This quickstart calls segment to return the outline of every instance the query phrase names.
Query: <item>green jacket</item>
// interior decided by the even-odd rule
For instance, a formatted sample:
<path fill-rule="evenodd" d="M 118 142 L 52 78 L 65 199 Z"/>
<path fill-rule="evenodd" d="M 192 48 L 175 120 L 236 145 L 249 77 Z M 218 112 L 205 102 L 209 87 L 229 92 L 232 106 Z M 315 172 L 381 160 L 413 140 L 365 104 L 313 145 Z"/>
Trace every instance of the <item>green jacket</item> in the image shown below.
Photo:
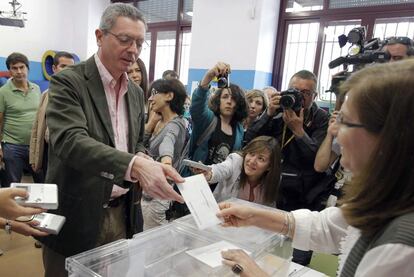
<path fill-rule="evenodd" d="M 144 122 L 144 103 L 143 94 L 138 87 L 129 82 L 126 96 L 129 121 L 129 154 L 115 149 L 114 136 L 108 106 L 102 82 L 93 56 L 86 61 L 67 69 L 52 77 L 49 90 L 49 101 L 46 114 L 47 122 L 50 133 L 50 141 L 48 169 L 46 179 L 47 183 L 53 183 L 58 185 L 59 195 L 59 208 L 54 211 L 49 211 L 66 217 L 66 222 L 58 235 L 38 239 L 55 251 L 67 257 L 96 247 L 98 235 L 102 229 L 103 213 L 111 194 L 113 183 L 130 190 L 127 194 L 127 212 L 125 217 L 128 237 L 132 236 L 135 230 L 138 217 L 135 204 L 138 200 L 138 187 L 123 180 L 129 164 L 135 153 L 145 151 L 143 146 Z"/>

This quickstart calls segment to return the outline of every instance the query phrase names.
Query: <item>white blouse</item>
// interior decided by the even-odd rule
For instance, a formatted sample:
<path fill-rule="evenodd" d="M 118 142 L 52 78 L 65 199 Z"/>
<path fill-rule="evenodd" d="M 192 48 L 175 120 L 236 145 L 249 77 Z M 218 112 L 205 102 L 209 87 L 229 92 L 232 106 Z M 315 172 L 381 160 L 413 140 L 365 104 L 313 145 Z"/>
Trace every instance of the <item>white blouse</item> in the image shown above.
<path fill-rule="evenodd" d="M 314 212 L 304 209 L 293 211 L 295 222 L 295 234 L 293 240 L 293 247 L 302 250 L 313 250 L 319 252 L 331 254 L 339 254 L 339 262 L 338 275 L 340 274 L 347 257 L 353 246 L 360 236 L 360 231 L 347 224 L 341 210 L 336 207 L 331 207 L 319 212 Z M 400 277 L 407 276 L 413 276 L 414 268 L 414 247 L 401 244 L 385 244 L 374 248 L 368 251 L 363 257 L 356 270 L 355 276 L 370 276 L 381 277 L 396 276 Z"/>

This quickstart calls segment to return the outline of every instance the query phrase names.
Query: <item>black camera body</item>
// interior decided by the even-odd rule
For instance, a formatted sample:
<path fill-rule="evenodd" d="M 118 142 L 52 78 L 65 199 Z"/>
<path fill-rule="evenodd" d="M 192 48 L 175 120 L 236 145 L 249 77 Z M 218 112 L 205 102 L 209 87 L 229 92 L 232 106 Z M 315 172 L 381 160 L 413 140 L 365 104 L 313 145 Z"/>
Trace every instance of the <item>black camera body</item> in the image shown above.
<path fill-rule="evenodd" d="M 377 38 L 366 41 L 366 31 L 364 26 L 353 28 L 348 34 L 348 36 L 342 35 L 338 37 L 340 48 L 344 47 L 348 41 L 351 45 L 346 56 L 337 58 L 333 60 L 329 63 L 329 68 L 332 69 L 343 64 L 344 70 L 340 75 L 333 76 L 330 89 L 326 92 L 331 92 L 338 96 L 339 94 L 339 87 L 343 81 L 344 81 L 349 77 L 351 73 L 356 71 L 363 67 L 365 64 L 376 63 L 383 63 L 389 61 L 390 57 L 389 53 L 382 51 L 381 50 L 385 42 Z M 353 71 L 349 73 L 348 68 L 350 64 L 354 65 Z"/>
<path fill-rule="evenodd" d="M 282 109 L 291 109 L 295 111 L 295 112 L 300 111 L 300 110 L 303 106 L 303 101 L 304 99 L 302 93 L 298 90 L 292 88 L 287 90 L 280 93 L 281 97 L 279 103 Z"/>
<path fill-rule="evenodd" d="M 229 81 L 228 74 L 223 74 L 218 76 L 217 77 L 217 87 L 220 88 L 228 88 L 230 84 L 229 85 Z"/>

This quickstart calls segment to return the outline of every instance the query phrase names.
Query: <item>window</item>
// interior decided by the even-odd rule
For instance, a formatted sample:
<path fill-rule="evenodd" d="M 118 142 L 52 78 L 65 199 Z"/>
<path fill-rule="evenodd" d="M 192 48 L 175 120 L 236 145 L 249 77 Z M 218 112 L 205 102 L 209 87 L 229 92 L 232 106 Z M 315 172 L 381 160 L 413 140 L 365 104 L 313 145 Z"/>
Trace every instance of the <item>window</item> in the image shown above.
<path fill-rule="evenodd" d="M 166 70 L 170 70 L 174 69 L 174 61 L 176 42 L 176 31 L 165 31 L 163 32 L 158 32 L 157 37 L 156 52 L 155 65 L 154 80 L 162 78 L 162 73 Z"/>
<path fill-rule="evenodd" d="M 321 53 L 322 58 L 320 64 L 320 70 L 318 76 L 318 82 L 319 100 L 335 100 L 335 95 L 325 91 L 330 89 L 331 83 L 331 79 L 332 75 L 337 73 L 343 70 L 342 66 L 337 67 L 330 70 L 328 64 L 335 59 L 341 56 L 345 56 L 347 53 L 349 44 L 344 46 L 345 47 L 340 48 L 338 41 L 338 36 L 343 34 L 347 35 L 352 28 L 360 25 L 360 20 L 352 20 L 348 21 L 330 22 L 328 24 L 324 29 L 324 36 L 322 54 Z"/>
<path fill-rule="evenodd" d="M 162 73 L 166 70 L 174 70 L 180 75 L 180 79 L 185 85 L 188 79 L 189 57 L 189 51 L 191 43 L 191 28 L 193 4 L 193 0 L 146 0 L 144 1 L 111 1 L 114 2 L 129 2 L 135 6 L 143 13 L 148 25 L 148 32 L 145 37 L 149 47 L 141 51 L 140 57 L 144 62 L 147 68 L 150 83 L 155 79 L 162 78 Z"/>
<path fill-rule="evenodd" d="M 368 7 L 375 6 L 390 5 L 401 4 L 410 3 L 414 3 L 414 1 L 412 0 L 330 0 L 329 3 L 329 9 L 347 8 Z"/>
<path fill-rule="evenodd" d="M 141 50 L 141 52 L 139 56 L 142 61 L 143 61 L 145 65 L 147 70 L 149 69 L 150 64 L 150 60 L 151 42 L 151 33 L 147 32 L 145 36 L 145 40 L 148 45 Z"/>
<path fill-rule="evenodd" d="M 338 43 L 338 36 L 343 34 L 347 35 L 351 29 L 357 26 L 365 26 L 367 30 L 367 40 L 376 37 L 383 38 L 391 36 L 403 36 L 414 37 L 414 0 L 281 0 L 281 8 L 282 12 L 279 19 L 278 34 L 276 41 L 275 57 L 273 71 L 272 85 L 279 89 L 286 89 L 290 78 L 294 73 L 302 69 L 310 70 L 318 75 L 318 89 L 320 101 L 334 101 L 334 95 L 325 91 L 330 88 L 332 75 L 342 70 L 342 65 L 329 70 L 328 63 L 341 56 L 346 56 L 350 43 L 341 48 Z M 352 71 L 351 65 L 348 71 Z"/>
<path fill-rule="evenodd" d="M 374 32 L 374 36 L 383 39 L 393 36 L 405 36 L 410 38 L 414 38 L 414 17 L 402 17 L 400 18 L 383 18 L 375 20 Z"/>
<path fill-rule="evenodd" d="M 301 23 L 297 24 L 288 24 L 288 33 L 284 63 L 282 87 L 283 90 L 287 89 L 289 80 L 294 73 L 302 69 L 313 70 L 315 53 L 318 35 L 319 23 Z"/>
<path fill-rule="evenodd" d="M 189 31 L 187 31 L 183 33 L 182 43 L 181 54 L 180 75 L 180 80 L 185 84 L 189 83 L 188 82 L 189 61 L 190 55 L 190 50 L 192 33 Z"/>
<path fill-rule="evenodd" d="M 323 6 L 323 0 L 288 0 L 286 10 L 284 11 L 289 12 L 298 12 L 305 11 L 322 10 Z"/>

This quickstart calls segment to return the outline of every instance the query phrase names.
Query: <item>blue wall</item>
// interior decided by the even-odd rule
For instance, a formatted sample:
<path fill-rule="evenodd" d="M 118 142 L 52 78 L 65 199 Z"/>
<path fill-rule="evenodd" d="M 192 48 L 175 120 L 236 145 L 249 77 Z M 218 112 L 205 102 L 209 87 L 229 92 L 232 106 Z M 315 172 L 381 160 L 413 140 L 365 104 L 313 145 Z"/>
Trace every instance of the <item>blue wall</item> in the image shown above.
<path fill-rule="evenodd" d="M 238 85 L 243 88 L 247 90 L 254 88 L 260 89 L 266 86 L 271 85 L 271 81 L 272 75 L 270 72 L 266 72 L 250 70 L 232 70 L 230 77 L 230 82 Z M 188 77 L 188 90 L 190 89 L 193 81 L 197 81 L 197 82 L 201 81 L 204 75 L 207 71 L 207 69 L 191 69 L 190 67 Z"/>
<path fill-rule="evenodd" d="M 49 83 L 44 77 L 42 69 L 42 63 L 40 62 L 29 61 L 29 67 L 30 67 L 28 79 L 32 82 L 33 82 L 39 85 L 42 92 L 48 88 Z M 0 57 L 0 71 L 8 71 L 6 64 L 6 58 L 2 57 Z"/>

